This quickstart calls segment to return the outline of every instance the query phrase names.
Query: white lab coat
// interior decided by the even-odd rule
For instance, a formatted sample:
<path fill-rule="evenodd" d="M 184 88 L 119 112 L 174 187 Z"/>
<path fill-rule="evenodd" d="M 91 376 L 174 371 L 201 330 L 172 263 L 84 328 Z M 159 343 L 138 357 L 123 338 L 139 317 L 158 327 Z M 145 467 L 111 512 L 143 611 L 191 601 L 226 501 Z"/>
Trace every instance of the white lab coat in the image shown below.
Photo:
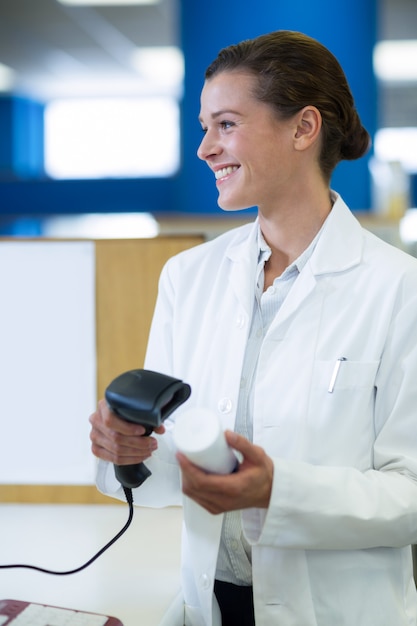
<path fill-rule="evenodd" d="M 253 440 L 274 459 L 274 481 L 269 510 L 253 509 L 243 510 L 243 527 L 252 549 L 256 626 L 417 626 L 417 598 L 413 580 L 410 544 L 417 543 L 417 260 L 390 246 L 363 229 L 339 196 L 315 249 L 267 332 L 259 357 L 255 386 Z M 225 428 L 233 429 L 246 341 L 253 308 L 257 256 L 255 224 L 241 227 L 172 258 L 163 270 L 145 367 L 181 378 L 192 386 L 192 396 L 178 411 L 194 406 L 205 407 L 220 414 Z M 185 497 L 182 577 L 185 602 L 185 624 L 195 626 L 219 626 L 221 620 L 212 593 L 222 516 L 213 516 Z M 134 494 L 137 503 L 158 507 L 182 502 L 179 474 L 169 432 L 159 438 L 159 451 L 146 463 L 154 474 Z M 99 462 L 98 487 L 108 493 L 115 489 L 112 467 Z M 335 364 L 343 357 L 332 393 L 328 390 Z"/>

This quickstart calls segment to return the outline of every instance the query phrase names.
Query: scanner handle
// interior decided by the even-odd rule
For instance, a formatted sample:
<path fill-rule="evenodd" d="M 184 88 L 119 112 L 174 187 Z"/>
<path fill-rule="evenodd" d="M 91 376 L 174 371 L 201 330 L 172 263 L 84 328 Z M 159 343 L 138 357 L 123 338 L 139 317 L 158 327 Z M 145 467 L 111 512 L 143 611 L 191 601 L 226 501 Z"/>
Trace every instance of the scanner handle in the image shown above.
<path fill-rule="evenodd" d="M 142 462 L 140 463 L 120 466 L 115 464 L 114 467 L 115 475 L 117 479 L 124 487 L 132 489 L 141 486 L 146 479 L 150 477 L 152 473 L 146 465 Z M 146 430 L 142 436 L 150 436 L 154 429 L 150 426 L 144 426 Z"/>
<path fill-rule="evenodd" d="M 146 479 L 151 476 L 151 472 L 143 462 L 141 463 L 121 466 L 119 465 L 114 465 L 115 475 L 117 479 L 124 487 L 132 489 L 141 486 Z"/>
<path fill-rule="evenodd" d="M 115 464 L 114 467 L 115 475 L 117 479 L 124 487 L 132 489 L 141 486 L 146 479 L 150 477 L 152 473 L 146 465 L 142 462 L 140 463 L 120 466 Z M 150 436 L 154 429 L 151 426 L 147 426 L 143 436 Z"/>

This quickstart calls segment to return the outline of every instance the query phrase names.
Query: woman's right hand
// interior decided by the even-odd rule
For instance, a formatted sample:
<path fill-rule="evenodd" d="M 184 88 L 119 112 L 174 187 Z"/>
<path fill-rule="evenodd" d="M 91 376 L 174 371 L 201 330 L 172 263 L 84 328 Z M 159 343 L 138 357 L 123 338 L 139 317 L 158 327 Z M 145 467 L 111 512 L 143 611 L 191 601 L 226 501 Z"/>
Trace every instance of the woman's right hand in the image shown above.
<path fill-rule="evenodd" d="M 104 398 L 98 404 L 97 410 L 88 418 L 91 424 L 90 438 L 92 443 L 91 448 L 94 455 L 99 458 L 117 465 L 127 465 L 140 463 L 148 459 L 157 448 L 157 441 L 155 437 L 149 436 L 143 436 L 145 432 L 145 427 L 140 425 L 125 421 L 112 412 Z M 162 425 L 153 431 L 162 435 L 166 428 Z"/>

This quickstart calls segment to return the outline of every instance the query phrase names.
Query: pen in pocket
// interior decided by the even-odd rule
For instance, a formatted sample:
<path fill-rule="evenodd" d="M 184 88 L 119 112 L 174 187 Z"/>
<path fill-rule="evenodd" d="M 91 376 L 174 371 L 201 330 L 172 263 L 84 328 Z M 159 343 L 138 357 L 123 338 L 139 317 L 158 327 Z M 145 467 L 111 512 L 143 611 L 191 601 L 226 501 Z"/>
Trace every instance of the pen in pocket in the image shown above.
<path fill-rule="evenodd" d="M 336 381 L 340 367 L 342 362 L 347 360 L 346 357 L 342 357 L 338 358 L 335 364 L 331 378 L 328 389 L 328 393 L 333 393 Z"/>

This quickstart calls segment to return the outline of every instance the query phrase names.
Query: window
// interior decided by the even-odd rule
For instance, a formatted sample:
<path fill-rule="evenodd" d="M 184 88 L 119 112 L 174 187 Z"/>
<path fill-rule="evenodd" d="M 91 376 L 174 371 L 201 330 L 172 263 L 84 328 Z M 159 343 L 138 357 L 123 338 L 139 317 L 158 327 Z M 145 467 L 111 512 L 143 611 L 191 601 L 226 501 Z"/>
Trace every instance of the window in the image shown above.
<path fill-rule="evenodd" d="M 377 131 L 375 137 L 375 154 L 379 160 L 386 162 L 393 161 L 400 162 L 405 171 L 411 174 L 417 174 L 417 127 L 395 127 L 393 128 L 383 128 Z"/>
<path fill-rule="evenodd" d="M 53 101 L 47 105 L 45 115 L 45 168 L 48 175 L 57 179 L 119 177 L 164 177 L 174 175 L 178 169 L 180 158 L 179 106 L 176 98 L 172 96 L 157 96 L 153 97 L 65 99 Z"/>

